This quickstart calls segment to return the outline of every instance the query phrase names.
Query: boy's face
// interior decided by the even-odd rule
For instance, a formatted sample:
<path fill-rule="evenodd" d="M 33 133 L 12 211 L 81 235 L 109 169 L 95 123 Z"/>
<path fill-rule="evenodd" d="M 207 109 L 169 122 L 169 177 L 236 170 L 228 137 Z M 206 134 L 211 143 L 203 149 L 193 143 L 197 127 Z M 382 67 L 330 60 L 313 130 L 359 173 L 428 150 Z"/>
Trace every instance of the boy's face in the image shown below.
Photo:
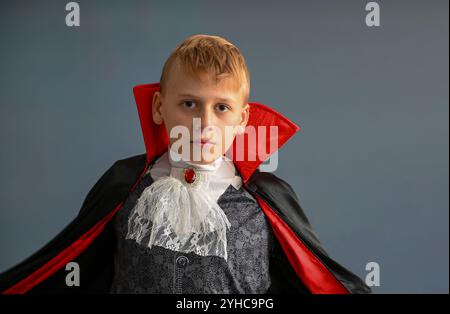
<path fill-rule="evenodd" d="M 249 113 L 249 105 L 245 102 L 243 90 L 237 90 L 231 77 L 222 78 L 217 84 L 211 75 L 205 74 L 200 76 L 192 75 L 179 68 L 173 67 L 163 95 L 158 91 L 154 94 L 152 107 L 153 119 L 156 124 L 164 123 L 170 139 L 170 145 L 173 151 L 183 154 L 184 158 L 188 157 L 190 161 L 199 164 L 208 164 L 225 154 L 233 142 L 235 136 L 243 131 L 248 121 Z M 179 135 L 175 138 L 170 138 L 171 131 L 178 131 L 180 126 L 189 132 L 189 137 Z M 189 152 L 182 151 L 184 147 L 189 147 Z M 182 141 L 186 146 L 179 145 Z"/>

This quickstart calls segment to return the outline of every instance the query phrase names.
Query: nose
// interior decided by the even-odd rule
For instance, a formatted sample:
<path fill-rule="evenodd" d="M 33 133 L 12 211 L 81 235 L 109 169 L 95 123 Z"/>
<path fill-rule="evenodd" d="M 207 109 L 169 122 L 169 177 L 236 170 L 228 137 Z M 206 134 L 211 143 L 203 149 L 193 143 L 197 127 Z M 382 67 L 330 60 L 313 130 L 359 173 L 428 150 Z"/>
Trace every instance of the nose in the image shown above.
<path fill-rule="evenodd" d="M 208 128 L 212 126 L 214 126 L 214 113 L 209 106 L 204 106 L 204 108 L 202 108 L 200 116 L 201 120 L 201 129 L 203 130 Z"/>

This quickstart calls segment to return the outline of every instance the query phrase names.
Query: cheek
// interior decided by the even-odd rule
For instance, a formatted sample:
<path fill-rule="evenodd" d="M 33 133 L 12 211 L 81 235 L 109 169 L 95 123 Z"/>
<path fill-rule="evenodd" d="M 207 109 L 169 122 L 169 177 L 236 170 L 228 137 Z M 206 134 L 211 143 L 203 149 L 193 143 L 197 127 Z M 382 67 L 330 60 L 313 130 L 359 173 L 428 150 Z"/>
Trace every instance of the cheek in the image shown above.
<path fill-rule="evenodd" d="M 168 110 L 167 114 L 165 115 L 165 119 L 164 119 L 166 126 L 169 131 L 173 128 L 179 126 L 187 127 L 190 132 L 192 125 L 192 118 L 181 112 L 176 110 L 172 110 L 172 111 Z"/>
<path fill-rule="evenodd" d="M 235 134 L 233 130 L 234 129 L 234 125 L 230 125 L 229 127 L 223 128 L 221 129 L 222 135 L 221 140 L 222 142 L 222 146 L 225 151 L 230 147 L 233 142 L 234 138 L 234 134 Z"/>
<path fill-rule="evenodd" d="M 230 116 L 226 124 L 230 126 L 224 130 L 223 143 L 225 147 L 226 150 L 231 146 L 236 136 L 235 129 L 240 126 L 242 112 L 240 111 L 239 111 Z"/>

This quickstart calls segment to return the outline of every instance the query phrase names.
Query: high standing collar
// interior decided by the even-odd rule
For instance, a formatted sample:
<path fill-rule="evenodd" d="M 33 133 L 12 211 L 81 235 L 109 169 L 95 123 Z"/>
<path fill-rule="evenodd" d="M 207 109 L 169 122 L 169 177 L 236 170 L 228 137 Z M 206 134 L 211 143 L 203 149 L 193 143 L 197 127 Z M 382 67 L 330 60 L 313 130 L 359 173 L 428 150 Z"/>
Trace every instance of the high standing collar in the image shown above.
<path fill-rule="evenodd" d="M 278 145 L 272 148 L 270 145 L 270 134 L 269 130 L 265 131 L 265 142 L 261 143 L 258 140 L 256 145 L 249 144 L 249 141 L 245 141 L 245 152 L 254 152 L 255 154 L 248 153 L 244 155 L 244 160 L 235 160 L 236 156 L 233 156 L 233 161 L 240 174 L 245 184 L 256 169 L 295 134 L 300 128 L 290 120 L 274 110 L 262 104 L 253 102 L 249 102 L 250 110 L 249 120 L 246 126 L 254 126 L 256 132 L 255 137 L 259 139 L 259 126 L 270 128 L 270 126 L 278 126 Z M 154 93 L 160 89 L 160 83 L 136 85 L 133 89 L 145 145 L 147 158 L 148 163 L 167 151 L 169 140 L 165 129 L 164 124 L 158 125 L 153 122 L 151 107 Z M 261 151 L 267 152 L 262 159 L 258 158 L 258 146 L 263 146 Z M 249 160 L 248 156 L 257 156 L 256 160 Z M 236 139 L 233 144 L 236 145 Z"/>

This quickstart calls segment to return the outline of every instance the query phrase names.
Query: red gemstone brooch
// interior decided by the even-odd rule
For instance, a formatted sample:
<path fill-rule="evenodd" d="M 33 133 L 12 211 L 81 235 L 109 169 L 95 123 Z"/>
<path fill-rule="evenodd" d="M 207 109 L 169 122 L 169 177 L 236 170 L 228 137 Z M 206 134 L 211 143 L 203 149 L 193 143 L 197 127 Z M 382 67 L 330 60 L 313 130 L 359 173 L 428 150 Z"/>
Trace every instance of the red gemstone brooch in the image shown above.
<path fill-rule="evenodd" d="M 200 177 L 200 173 L 194 168 L 188 168 L 184 170 L 184 178 L 186 182 L 187 183 L 193 186 L 197 185 L 199 181 Z"/>

